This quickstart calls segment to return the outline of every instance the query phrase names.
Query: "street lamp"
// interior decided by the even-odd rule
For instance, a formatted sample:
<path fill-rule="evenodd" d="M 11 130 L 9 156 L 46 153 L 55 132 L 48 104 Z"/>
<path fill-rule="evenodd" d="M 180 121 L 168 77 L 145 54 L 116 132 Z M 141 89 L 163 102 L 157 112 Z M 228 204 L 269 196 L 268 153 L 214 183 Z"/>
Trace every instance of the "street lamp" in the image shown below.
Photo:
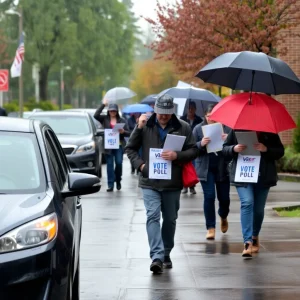
<path fill-rule="evenodd" d="M 23 81 L 22 70 L 21 68 L 21 73 L 19 79 L 19 113 L 21 119 L 23 116 Z M 20 37 L 23 31 L 23 21 L 22 8 L 20 4 L 19 9 L 19 11 L 17 11 L 10 9 L 4 12 L 7 14 L 12 15 L 18 15 L 19 19 L 19 37 Z"/>

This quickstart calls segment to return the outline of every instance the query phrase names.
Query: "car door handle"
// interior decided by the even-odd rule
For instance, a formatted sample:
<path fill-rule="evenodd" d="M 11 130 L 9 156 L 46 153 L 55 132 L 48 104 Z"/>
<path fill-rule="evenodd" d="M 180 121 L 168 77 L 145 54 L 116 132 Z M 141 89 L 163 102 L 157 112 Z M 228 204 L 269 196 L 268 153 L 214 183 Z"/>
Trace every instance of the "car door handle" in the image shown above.
<path fill-rule="evenodd" d="M 76 209 L 77 209 L 81 208 L 81 204 L 82 205 L 80 201 L 81 198 L 79 197 L 77 198 Z"/>

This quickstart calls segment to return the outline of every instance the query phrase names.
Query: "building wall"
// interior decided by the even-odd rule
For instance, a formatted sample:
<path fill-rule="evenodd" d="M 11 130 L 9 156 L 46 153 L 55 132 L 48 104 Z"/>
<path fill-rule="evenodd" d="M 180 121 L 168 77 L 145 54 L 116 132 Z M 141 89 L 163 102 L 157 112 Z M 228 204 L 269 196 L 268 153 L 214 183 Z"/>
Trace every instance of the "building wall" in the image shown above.
<path fill-rule="evenodd" d="M 298 37 L 292 35 L 287 38 L 285 42 L 285 46 L 287 47 L 288 51 L 286 55 L 282 55 L 278 57 L 286 62 L 292 69 L 297 76 L 300 77 L 300 26 L 297 27 L 290 30 L 294 33 L 298 35 Z M 300 112 L 300 95 L 282 95 L 275 98 L 283 103 L 296 122 L 297 117 Z M 282 142 L 287 145 L 292 143 L 292 138 L 293 130 L 289 130 L 284 132 L 280 134 Z"/>

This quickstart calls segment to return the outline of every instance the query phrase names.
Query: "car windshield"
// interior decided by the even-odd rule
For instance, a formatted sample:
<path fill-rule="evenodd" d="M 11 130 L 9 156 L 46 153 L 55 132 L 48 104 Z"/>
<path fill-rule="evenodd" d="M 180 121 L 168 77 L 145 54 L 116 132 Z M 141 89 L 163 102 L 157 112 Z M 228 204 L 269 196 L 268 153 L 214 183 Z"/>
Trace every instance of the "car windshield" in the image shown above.
<path fill-rule="evenodd" d="M 60 116 L 56 115 L 48 116 L 50 115 L 34 115 L 30 118 L 32 119 L 36 119 L 41 120 L 48 124 L 54 131 L 57 135 L 87 135 L 91 133 L 91 129 L 88 120 L 88 118 L 84 116 L 72 116 L 64 115 Z"/>
<path fill-rule="evenodd" d="M 0 194 L 31 194 L 45 191 L 45 175 L 37 141 L 35 135 L 31 133 L 25 133 L 3 132 L 0 131 Z"/>

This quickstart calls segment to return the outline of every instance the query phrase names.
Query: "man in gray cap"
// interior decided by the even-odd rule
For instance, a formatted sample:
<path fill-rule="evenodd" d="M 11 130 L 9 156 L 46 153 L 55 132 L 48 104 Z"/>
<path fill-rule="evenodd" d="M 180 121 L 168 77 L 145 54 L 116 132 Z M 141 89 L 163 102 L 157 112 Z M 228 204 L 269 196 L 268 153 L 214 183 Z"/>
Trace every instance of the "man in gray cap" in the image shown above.
<path fill-rule="evenodd" d="M 147 115 L 141 115 L 137 125 L 131 135 L 125 149 L 128 156 L 135 169 L 140 170 L 139 185 L 142 189 L 145 208 L 147 216 L 147 231 L 150 250 L 150 255 L 152 262 L 150 266 L 150 270 L 155 273 L 162 273 L 163 267 L 172 269 L 172 262 L 170 258 L 170 253 L 174 245 L 174 239 L 179 206 L 180 194 L 183 187 L 182 180 L 182 164 L 189 162 L 197 157 L 198 152 L 190 126 L 185 122 L 178 119 L 174 113 L 175 107 L 171 96 L 165 94 L 157 99 L 154 108 L 154 113 L 147 121 Z M 166 150 L 162 151 L 167 134 L 182 136 L 186 137 L 181 151 L 172 151 Z M 159 154 L 159 158 L 164 160 L 162 165 L 169 166 L 171 171 L 168 178 L 159 179 L 154 176 L 156 167 L 150 152 L 154 151 Z M 161 212 L 163 218 L 162 229 L 160 226 L 160 216 Z M 142 155 L 140 156 L 138 151 L 142 146 Z M 161 174 L 161 169 L 157 172 Z"/>

